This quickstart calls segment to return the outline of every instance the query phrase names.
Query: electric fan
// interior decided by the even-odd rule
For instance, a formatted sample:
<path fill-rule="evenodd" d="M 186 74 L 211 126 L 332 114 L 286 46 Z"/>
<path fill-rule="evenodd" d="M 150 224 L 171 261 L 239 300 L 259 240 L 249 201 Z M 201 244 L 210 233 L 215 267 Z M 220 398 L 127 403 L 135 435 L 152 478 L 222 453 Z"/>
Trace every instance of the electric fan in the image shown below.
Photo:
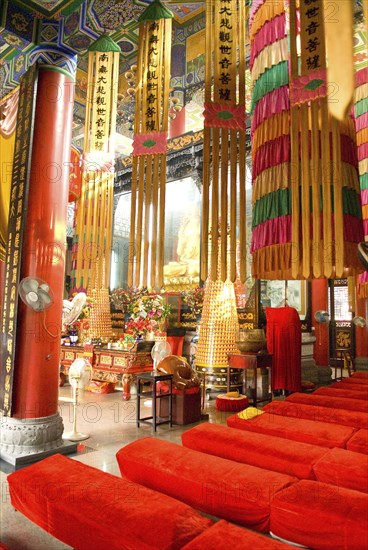
<path fill-rule="evenodd" d="M 366 270 L 368 270 L 368 242 L 363 242 L 358 245 L 358 257 L 361 262 Z"/>
<path fill-rule="evenodd" d="M 329 323 L 330 320 L 330 316 L 328 312 L 323 310 L 320 310 L 315 312 L 314 317 L 317 322 L 320 323 L 324 324 L 325 323 Z"/>
<path fill-rule="evenodd" d="M 171 348 L 170 344 L 166 341 L 159 341 L 154 344 L 154 345 L 151 351 L 151 356 L 154 362 L 154 369 L 156 370 L 158 363 L 165 357 L 169 355 L 171 355 Z"/>
<path fill-rule="evenodd" d="M 48 284 L 40 278 L 34 277 L 26 277 L 20 281 L 19 288 L 19 293 L 20 297 L 25 304 L 36 312 L 40 312 L 45 310 L 53 304 L 53 294 Z"/>
<path fill-rule="evenodd" d="M 73 393 L 73 430 L 63 434 L 63 439 L 74 441 L 80 441 L 89 438 L 89 434 L 81 433 L 77 431 L 77 411 L 79 391 L 83 390 L 90 382 L 92 378 L 92 368 L 90 363 L 85 359 L 79 358 L 72 363 L 69 370 L 69 381 L 72 387 Z"/>
<path fill-rule="evenodd" d="M 360 316 L 355 316 L 353 319 L 353 324 L 358 327 L 363 328 L 365 327 L 367 323 L 365 318 Z"/>
<path fill-rule="evenodd" d="M 62 321 L 63 325 L 67 326 L 71 324 L 76 321 L 81 313 L 86 302 L 87 297 L 84 292 L 79 292 L 71 301 L 67 300 L 63 300 Z"/>

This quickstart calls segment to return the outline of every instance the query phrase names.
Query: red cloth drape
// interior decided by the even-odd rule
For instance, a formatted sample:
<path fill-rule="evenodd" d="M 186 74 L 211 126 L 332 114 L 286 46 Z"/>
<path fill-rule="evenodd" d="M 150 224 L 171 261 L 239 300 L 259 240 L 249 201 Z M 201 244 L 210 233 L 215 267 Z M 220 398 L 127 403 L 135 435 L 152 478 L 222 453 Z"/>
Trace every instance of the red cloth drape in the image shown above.
<path fill-rule="evenodd" d="M 300 319 L 296 309 L 287 306 L 280 308 L 266 308 L 267 327 L 266 332 L 268 352 L 273 355 L 273 361 L 271 383 L 272 390 L 301 391 L 301 328 Z"/>
<path fill-rule="evenodd" d="M 166 341 L 170 344 L 171 348 L 171 354 L 173 355 L 182 356 L 184 340 L 184 337 L 180 336 L 168 336 Z"/>

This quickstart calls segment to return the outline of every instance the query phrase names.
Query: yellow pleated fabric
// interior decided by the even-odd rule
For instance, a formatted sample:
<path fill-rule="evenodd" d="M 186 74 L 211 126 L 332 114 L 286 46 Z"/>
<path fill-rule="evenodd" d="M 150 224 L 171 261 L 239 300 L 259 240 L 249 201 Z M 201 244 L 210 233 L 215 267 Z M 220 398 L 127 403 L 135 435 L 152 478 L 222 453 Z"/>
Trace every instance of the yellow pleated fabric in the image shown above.
<path fill-rule="evenodd" d="M 14 131 L 12 135 L 7 138 L 0 135 L 0 157 L 1 161 L 0 180 L 0 260 L 5 261 L 5 256 L 7 240 L 9 207 L 10 201 L 10 194 L 12 175 L 12 168 L 14 155 L 15 137 L 16 132 Z"/>

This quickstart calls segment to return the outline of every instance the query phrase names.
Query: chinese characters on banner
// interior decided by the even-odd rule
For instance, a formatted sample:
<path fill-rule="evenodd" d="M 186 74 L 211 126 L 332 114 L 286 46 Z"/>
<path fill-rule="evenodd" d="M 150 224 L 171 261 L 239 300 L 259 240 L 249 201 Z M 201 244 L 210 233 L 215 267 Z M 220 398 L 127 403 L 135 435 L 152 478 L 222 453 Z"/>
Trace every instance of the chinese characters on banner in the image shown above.
<path fill-rule="evenodd" d="M 134 129 L 132 175 L 132 191 L 129 248 L 128 285 L 145 286 L 151 288 L 162 288 L 163 283 L 166 165 L 171 53 L 172 13 L 157 0 L 154 0 L 142 14 L 139 19 L 138 69 L 137 76 L 136 107 Z"/>
<path fill-rule="evenodd" d="M 73 249 L 73 287 L 94 288 L 103 281 L 108 280 L 110 265 L 112 230 L 113 194 L 115 147 L 116 109 L 120 47 L 108 35 L 103 35 L 89 47 L 88 84 L 87 92 L 84 147 L 82 169 L 82 186 L 81 197 L 77 204 L 76 227 L 76 237 Z"/>
<path fill-rule="evenodd" d="M 202 205 L 201 278 L 205 280 L 209 276 L 213 281 L 219 277 L 224 282 L 228 277 L 233 283 L 237 276 L 237 262 L 239 266 L 241 282 L 245 282 L 246 274 L 245 163 L 246 159 L 245 138 L 246 123 L 245 116 L 245 2 L 233 0 L 209 0 L 207 4 L 206 19 L 206 60 L 204 130 L 204 163 Z M 220 273 L 217 273 L 220 255 Z M 240 254 L 237 259 L 237 248 Z"/>
<path fill-rule="evenodd" d="M 20 276 L 22 250 L 27 207 L 34 120 L 35 101 L 38 71 L 37 65 L 33 65 L 21 79 L 17 119 L 15 149 L 12 178 L 8 228 L 8 237 L 5 266 L 5 275 L 3 299 L 3 313 L 1 327 L 1 367 L 0 408 L 6 417 L 11 415 L 13 376 L 15 353 L 15 345 L 18 299 L 18 288 Z"/>

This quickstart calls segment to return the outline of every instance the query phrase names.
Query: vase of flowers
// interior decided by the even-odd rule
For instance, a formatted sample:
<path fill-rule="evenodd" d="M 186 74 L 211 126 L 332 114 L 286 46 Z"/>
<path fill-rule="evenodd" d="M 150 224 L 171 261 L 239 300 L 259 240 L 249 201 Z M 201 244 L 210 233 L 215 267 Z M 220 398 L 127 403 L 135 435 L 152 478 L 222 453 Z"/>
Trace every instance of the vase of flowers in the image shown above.
<path fill-rule="evenodd" d="M 141 296 L 129 305 L 128 310 L 130 314 L 130 319 L 126 325 L 125 331 L 129 334 L 146 337 L 147 333 L 152 333 L 159 329 L 166 320 L 170 312 L 170 306 L 167 305 L 164 298 L 158 294 L 147 294 Z"/>
<path fill-rule="evenodd" d="M 77 340 L 80 344 L 84 344 L 84 343 L 88 338 L 90 326 L 89 319 L 91 311 L 95 302 L 93 299 L 88 296 L 86 298 L 86 302 L 78 318 L 69 328 L 69 330 L 78 331 L 78 336 Z M 76 293 L 74 293 L 72 297 L 74 297 Z"/>
<path fill-rule="evenodd" d="M 129 308 L 132 303 L 136 301 L 142 296 L 148 294 L 148 291 L 146 287 L 140 289 L 133 287 L 129 287 L 125 288 L 117 288 L 111 291 L 111 302 L 114 304 L 115 308 L 120 310 L 124 313 L 129 313 Z"/>
<path fill-rule="evenodd" d="M 199 323 L 201 318 L 203 306 L 204 296 L 204 287 L 198 287 L 182 292 L 181 296 L 183 303 L 185 303 L 196 317 L 197 323 Z"/>

